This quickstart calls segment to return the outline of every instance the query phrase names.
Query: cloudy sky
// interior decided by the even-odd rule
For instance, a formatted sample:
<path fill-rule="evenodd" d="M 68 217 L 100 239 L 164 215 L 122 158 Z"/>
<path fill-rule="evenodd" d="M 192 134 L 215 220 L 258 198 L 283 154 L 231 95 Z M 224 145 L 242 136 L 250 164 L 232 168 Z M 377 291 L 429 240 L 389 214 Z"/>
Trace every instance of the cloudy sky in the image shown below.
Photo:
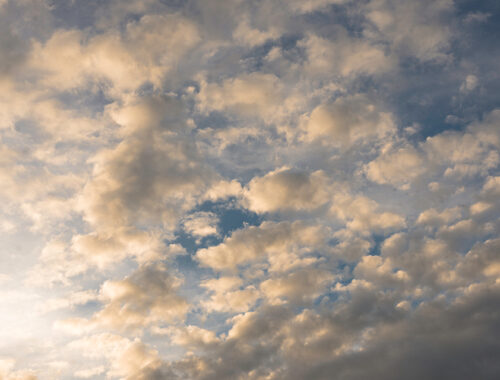
<path fill-rule="evenodd" d="M 500 101 L 500 2 L 491 0 L 0 0 L 0 380 L 117 379 L 129 380 L 347 380 L 500 379 Z"/>

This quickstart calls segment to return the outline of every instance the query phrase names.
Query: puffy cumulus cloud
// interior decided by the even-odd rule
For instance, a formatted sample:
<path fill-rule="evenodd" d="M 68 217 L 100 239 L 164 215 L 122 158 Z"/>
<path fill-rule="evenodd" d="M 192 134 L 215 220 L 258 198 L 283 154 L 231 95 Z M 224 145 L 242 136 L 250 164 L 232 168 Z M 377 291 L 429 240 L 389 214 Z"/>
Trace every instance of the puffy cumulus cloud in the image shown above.
<path fill-rule="evenodd" d="M 77 291 L 69 294 L 64 297 L 47 299 L 39 303 L 37 308 L 39 309 L 41 313 L 45 313 L 60 309 L 73 309 L 77 306 L 86 304 L 89 302 L 94 301 L 98 299 L 97 293 L 93 290 L 86 290 L 84 291 Z"/>
<path fill-rule="evenodd" d="M 143 15 L 159 13 L 164 13 L 165 9 L 161 7 L 154 7 L 160 5 L 156 0 L 132 0 L 125 3 L 116 0 L 112 0 L 98 8 L 100 12 L 96 21 L 97 27 L 101 29 L 113 29 L 118 27 L 122 23 L 126 23 L 131 16 Z"/>
<path fill-rule="evenodd" d="M 215 201 L 239 196 L 241 194 L 242 190 L 241 184 L 235 180 L 229 181 L 223 180 L 219 180 L 221 181 L 216 181 L 210 186 L 202 197 L 203 200 Z"/>
<path fill-rule="evenodd" d="M 332 371 L 347 379 L 360 379 L 373 376 L 378 379 L 395 379 L 405 376 L 415 380 L 421 376 L 431 376 L 436 370 L 451 378 L 466 379 L 468 375 L 479 374 L 487 379 L 493 379 L 497 370 L 494 358 L 498 345 L 494 339 L 488 338 L 488 333 L 495 330 L 494 325 L 498 310 L 495 301 L 498 297 L 498 285 L 472 287 L 452 302 L 440 297 L 420 305 L 412 318 L 405 318 L 407 311 L 397 299 L 363 283 L 354 283 L 349 288 L 349 302 L 340 297 L 334 310 L 322 313 L 306 309 L 297 315 L 284 306 L 265 306 L 257 312 L 249 312 L 231 318 L 233 325 L 225 339 L 210 345 L 210 349 L 198 355 L 191 355 L 171 364 L 183 376 L 198 379 L 225 379 L 241 377 L 255 379 L 269 378 L 278 379 L 330 378 Z M 454 362 L 457 355 L 468 363 L 460 363 L 460 370 L 446 364 Z M 437 367 L 429 368 L 426 363 L 437 355 L 441 358 Z M 483 322 L 471 327 L 469 320 L 471 313 Z M 408 363 L 412 363 L 412 372 L 408 372 Z M 216 360 L 221 357 L 232 359 L 226 361 Z M 434 347 L 429 354 L 429 347 Z"/>
<path fill-rule="evenodd" d="M 15 360 L 11 358 L 0 358 L 0 378 L 3 380 L 36 380 L 37 378 L 33 371 L 26 370 L 14 370 L 15 364 Z"/>
<path fill-rule="evenodd" d="M 289 311 L 282 307 L 266 307 L 261 313 L 249 312 L 236 316 L 231 319 L 233 326 L 229 331 L 226 338 L 203 355 L 187 356 L 182 360 L 172 363 L 172 367 L 181 373 L 179 377 L 186 376 L 191 378 L 216 379 L 225 379 L 243 377 L 257 379 L 270 374 L 276 365 L 274 361 L 278 358 L 277 351 L 281 340 L 275 338 L 281 330 L 283 325 L 291 316 Z M 227 361 L 216 360 L 219 357 L 226 357 Z"/>
<path fill-rule="evenodd" d="M 401 233 L 395 234 L 385 240 L 381 247 L 381 255 L 388 268 L 392 268 L 393 275 L 404 272 L 404 282 L 407 286 L 405 291 L 410 292 L 411 296 L 418 299 L 436 295 L 443 291 L 451 292 L 462 291 L 464 287 L 478 280 L 485 281 L 489 276 L 484 277 L 488 266 L 495 269 L 496 261 L 489 252 L 495 249 L 496 239 L 487 240 L 495 225 L 490 223 L 478 223 L 470 219 L 463 219 L 458 222 L 454 221 L 438 229 L 424 230 L 432 235 L 427 237 L 419 227 L 409 233 Z M 490 279 L 496 280 L 494 269 L 490 269 Z"/>
<path fill-rule="evenodd" d="M 333 197 L 332 204 L 330 210 L 331 214 L 340 220 L 343 221 L 348 229 L 365 234 L 387 232 L 400 229 L 406 226 L 405 218 L 403 216 L 393 212 L 380 210 L 380 205 L 373 200 L 361 195 L 352 195 L 344 191 L 339 191 Z"/>
<path fill-rule="evenodd" d="M 304 313 L 300 321 L 301 328 L 294 331 L 307 332 L 312 342 L 308 345 L 300 344 L 302 339 L 295 340 L 293 360 L 283 375 L 276 378 L 303 379 L 313 377 L 319 379 L 328 379 L 334 371 L 340 378 L 353 379 L 361 379 L 371 375 L 377 379 L 396 379 L 402 376 L 414 379 L 424 376 L 431 376 L 437 370 L 447 378 L 466 379 L 468 375 L 480 373 L 486 379 L 493 379 L 497 369 L 492 356 L 497 344 L 487 337 L 487 331 L 491 331 L 493 318 L 488 312 L 498 313 L 497 309 L 486 303 L 493 301 L 498 295 L 498 289 L 492 291 L 483 289 L 477 291 L 474 297 L 464 296 L 458 301 L 450 305 L 445 305 L 443 300 L 437 300 L 421 306 L 412 319 L 401 319 L 402 314 L 394 314 L 396 321 L 394 328 L 368 329 L 356 339 L 352 339 L 347 332 L 336 334 L 335 328 L 340 321 L 335 315 L 331 320 Z M 468 325 L 468 312 L 476 313 L 485 323 L 475 328 Z M 438 354 L 440 358 L 438 369 L 427 366 L 428 360 Z M 460 369 L 448 366 L 445 362 L 453 362 L 458 354 L 466 363 L 459 363 Z M 481 364 L 475 364 L 478 357 L 482 358 Z M 411 372 L 408 368 L 408 364 L 402 365 L 403 361 L 410 364 Z M 480 345 L 484 350 L 475 351 Z M 433 346 L 432 353 L 427 350 Z M 483 338 L 487 343 L 484 347 Z M 320 349 L 327 346 L 328 350 Z M 343 348 L 342 343 L 348 343 Z"/>
<path fill-rule="evenodd" d="M 481 194 L 483 196 L 486 198 L 493 199 L 500 195 L 500 176 L 489 176 L 486 181 L 483 187 Z"/>
<path fill-rule="evenodd" d="M 131 96 L 122 102 L 117 102 L 107 105 L 106 110 L 112 120 L 120 126 L 120 135 L 125 137 L 130 136 L 139 136 L 155 130 L 162 131 L 181 131 L 190 127 L 186 119 L 185 106 L 180 100 L 173 96 L 155 94 L 150 96 L 138 97 Z"/>
<path fill-rule="evenodd" d="M 280 31 L 275 27 L 271 27 L 267 30 L 261 30 L 257 28 L 253 28 L 247 18 L 243 18 L 239 23 L 237 27 L 233 33 L 233 37 L 239 42 L 247 45 L 254 46 L 262 44 L 269 40 L 275 39 L 280 37 L 281 35 Z"/>
<path fill-rule="evenodd" d="M 333 234 L 334 238 L 338 240 L 338 244 L 332 247 L 331 253 L 336 257 L 348 262 L 356 262 L 363 256 L 368 253 L 373 246 L 373 242 L 371 239 L 361 235 L 355 231 L 347 229 L 341 229 Z"/>
<path fill-rule="evenodd" d="M 141 212 L 146 209 L 154 210 L 166 202 L 167 197 L 178 199 L 181 194 L 196 191 L 208 174 L 196 163 L 197 159 L 195 149 L 187 140 L 172 138 L 145 138 L 144 140 L 134 138 L 123 142 L 113 150 L 101 153 L 96 160 L 94 176 L 91 182 L 87 184 L 83 192 L 82 207 L 87 210 L 87 218 L 90 223 L 103 223 L 104 225 L 118 223 L 127 223 L 134 214 L 140 217 Z M 163 216 L 161 210 L 158 210 L 159 217 Z M 152 217 L 145 213 L 144 218 Z"/>
<path fill-rule="evenodd" d="M 130 380 L 134 379 L 143 380 L 147 380 L 157 378 L 161 378 L 165 376 L 162 372 L 162 363 L 157 351 L 148 347 L 143 343 L 137 340 L 129 344 L 124 352 L 116 359 L 112 363 L 112 370 L 108 374 L 114 377 L 120 376 L 125 379 Z"/>
<path fill-rule="evenodd" d="M 209 349 L 220 343 L 220 339 L 213 331 L 204 329 L 193 325 L 188 325 L 186 326 L 173 326 L 165 328 L 156 328 L 151 331 L 154 333 L 160 335 L 168 335 L 174 344 L 185 347 L 189 349 Z"/>
<path fill-rule="evenodd" d="M 107 333 L 101 333 L 82 338 L 74 341 L 69 344 L 69 348 L 81 350 L 84 356 L 91 358 L 96 358 L 103 354 L 106 358 L 110 357 L 117 356 L 121 353 L 129 342 L 126 338 L 115 334 Z"/>
<path fill-rule="evenodd" d="M 38 258 L 38 263 L 29 272 L 27 278 L 27 283 L 38 286 L 52 286 L 56 284 L 70 285 L 70 278 L 81 274 L 87 270 L 87 264 L 82 260 L 73 254 L 68 243 L 60 238 L 54 238 L 46 242 Z"/>
<path fill-rule="evenodd" d="M 286 276 L 267 279 L 260 284 L 260 288 L 262 292 L 271 303 L 279 303 L 286 301 L 296 304 L 306 304 L 313 300 L 324 292 L 326 288 L 335 278 L 333 274 L 329 272 L 310 268 L 297 270 Z"/>
<path fill-rule="evenodd" d="M 476 75 L 470 74 L 469 76 L 468 74 L 460 87 L 460 92 L 466 93 L 475 90 L 478 85 L 479 80 L 478 79 Z"/>
<path fill-rule="evenodd" d="M 402 1 L 384 0 L 373 0 L 367 3 L 365 11 L 367 19 L 370 24 L 365 31 L 365 35 L 369 38 L 378 41 L 382 40 L 387 42 L 397 53 L 406 56 L 412 56 L 423 61 L 442 61 L 447 59 L 454 28 L 447 22 L 454 9 L 454 4 L 451 0 L 425 1 L 414 3 L 410 3 Z"/>
<path fill-rule="evenodd" d="M 443 176 L 453 181 L 463 181 L 486 176 L 497 168 L 500 162 L 500 158 L 498 154 L 499 138 L 498 130 L 499 114 L 498 110 L 494 110 L 484 116 L 483 121 L 471 123 L 464 132 L 447 131 L 428 138 L 419 144 L 413 145 L 406 143 L 395 142 L 385 147 L 374 160 L 364 165 L 363 171 L 370 180 L 380 184 L 387 184 L 403 190 L 409 189 L 414 183 L 431 179 L 437 176 Z"/>
<path fill-rule="evenodd" d="M 436 136 L 427 139 L 423 146 L 428 156 L 435 163 L 445 167 L 444 175 L 451 178 L 461 179 L 472 178 L 479 176 L 485 176 L 499 165 L 500 161 L 500 157 L 498 154 L 498 148 L 500 145 L 500 135 L 498 131 L 498 126 L 500 122 L 500 113 L 497 109 L 485 115 L 484 119 L 480 122 L 473 123 L 468 126 L 465 133 L 449 132 L 445 132 Z"/>
<path fill-rule="evenodd" d="M 164 378 L 169 375 L 163 372 L 162 362 L 157 351 L 149 347 L 138 339 L 130 340 L 121 336 L 107 333 L 93 335 L 74 341 L 69 344 L 69 349 L 78 350 L 86 357 L 92 359 L 99 358 L 103 358 L 107 359 L 106 376 L 112 378 L 118 378 L 130 380 L 135 379 L 147 380 L 159 378 Z M 89 371 L 82 370 L 78 371 L 79 377 L 85 377 Z M 98 374 L 104 372 L 101 367 L 97 367 L 93 370 Z"/>
<path fill-rule="evenodd" d="M 453 270 L 459 256 L 444 240 L 427 237 L 423 239 L 418 232 L 408 234 L 404 233 L 394 234 L 383 242 L 381 249 L 381 254 L 384 259 L 390 259 L 390 265 L 397 270 L 399 269 L 404 271 L 413 288 L 414 295 L 418 298 L 425 291 L 444 289 L 454 285 Z"/>
<path fill-rule="evenodd" d="M 470 204 L 469 211 L 473 219 L 483 223 L 487 221 L 494 222 L 496 219 L 496 213 L 500 207 L 500 176 L 488 176 L 485 180 L 484 184 L 477 198 L 477 202 Z"/>
<path fill-rule="evenodd" d="M 196 196 L 201 194 L 215 177 L 212 171 L 203 163 L 195 145 L 186 136 L 188 128 L 183 118 L 182 105 L 177 100 L 166 97 L 155 97 L 150 99 L 134 101 L 121 107 L 115 105 L 110 108 L 110 113 L 123 129 L 123 140 L 115 146 L 101 151 L 93 157 L 93 171 L 91 179 L 87 182 L 78 198 L 79 209 L 83 212 L 84 218 L 94 229 L 93 233 L 73 236 L 72 247 L 75 252 L 102 267 L 131 255 L 141 262 L 153 260 L 168 252 L 167 248 L 162 239 L 176 227 L 179 217 L 196 203 Z M 157 226 L 146 230 L 140 227 L 147 224 Z"/>
<path fill-rule="evenodd" d="M 16 165 L 16 161 L 19 157 L 19 153 L 5 146 L 1 148 L 0 153 L 0 177 L 4 185 L 2 193 L 3 198 L 9 197 L 9 198 L 13 197 L 19 188 L 17 179 L 17 175 L 22 173 L 23 169 L 22 165 Z"/>
<path fill-rule="evenodd" d="M 42 85 L 61 90 L 87 86 L 89 82 L 99 82 L 109 86 L 109 93 L 119 97 L 122 91 L 131 91 L 148 82 L 158 86 L 166 73 L 177 65 L 179 59 L 200 40 L 196 26 L 178 15 L 151 15 L 143 15 L 138 21 L 132 21 L 127 24 L 123 34 L 111 31 L 89 37 L 79 30 L 57 30 L 46 43 L 35 42 L 28 66 L 37 74 Z"/>
<path fill-rule="evenodd" d="M 396 133 L 396 127 L 393 115 L 389 112 L 382 110 L 380 106 L 375 102 L 370 100 L 366 95 L 359 94 L 357 95 L 337 98 L 333 103 L 320 105 L 313 110 L 309 117 L 304 120 L 303 126 L 304 134 L 303 138 L 307 141 L 318 141 L 323 144 L 332 145 L 340 147 L 349 147 L 356 143 L 363 143 L 386 142 Z"/>
<path fill-rule="evenodd" d="M 383 74 L 393 69 L 395 62 L 394 58 L 385 53 L 383 46 L 371 43 L 363 39 L 351 38 L 345 29 L 338 27 L 337 30 L 338 38 L 333 39 L 326 39 L 314 34 L 308 34 L 304 39 L 300 41 L 300 46 L 305 49 L 307 56 L 307 60 L 304 65 L 304 69 L 313 77 L 322 78 L 322 77 L 331 78 L 353 77 L 357 75 L 366 75 L 370 76 Z"/>
<path fill-rule="evenodd" d="M 90 323 L 99 326 L 107 326 L 117 330 L 138 329 L 153 324 L 161 322 L 172 322 L 182 320 L 188 309 L 188 303 L 182 297 L 177 294 L 180 284 L 180 280 L 167 272 L 165 268 L 159 265 L 141 267 L 125 279 L 116 281 L 108 280 L 101 286 L 100 297 L 105 306 L 92 317 Z"/>
<path fill-rule="evenodd" d="M 411 146 L 405 146 L 385 151 L 374 160 L 364 166 L 365 173 L 370 180 L 380 184 L 388 184 L 403 190 L 409 189 L 413 181 L 426 172 L 425 157 L 418 150 Z"/>
<path fill-rule="evenodd" d="M 500 261 L 498 258 L 498 251 L 500 243 L 499 239 L 495 238 L 482 243 L 478 243 L 465 255 L 464 259 L 457 264 L 456 269 L 457 273 L 461 278 L 476 281 L 489 279 L 496 282 L 500 275 Z"/>
<path fill-rule="evenodd" d="M 234 146 L 250 139 L 258 139 L 263 137 L 262 134 L 267 134 L 263 130 L 256 127 L 249 126 L 243 127 L 237 126 L 239 127 L 229 127 L 222 129 L 207 128 L 203 130 L 199 131 L 200 136 L 209 141 L 211 145 L 214 145 L 219 151 L 223 151 L 229 147 Z"/>
<path fill-rule="evenodd" d="M 385 258 L 378 256 L 364 256 L 356 266 L 353 273 L 356 278 L 375 284 L 379 287 L 388 288 L 395 288 L 404 286 L 404 282 L 408 280 L 408 275 L 404 270 L 398 269 L 392 263 L 390 258 Z"/>
<path fill-rule="evenodd" d="M 318 226 L 310 226 L 298 221 L 293 223 L 283 222 L 278 223 L 270 222 L 264 222 L 259 226 L 252 226 L 234 232 L 219 245 L 198 250 L 196 257 L 201 264 L 217 270 L 234 270 L 239 266 L 251 262 L 268 259 L 272 261 L 273 256 L 284 255 L 288 259 L 285 268 L 294 266 L 303 263 L 301 256 L 325 246 L 325 236 L 324 229 Z M 279 267 L 272 268 L 278 271 Z"/>
<path fill-rule="evenodd" d="M 330 197 L 328 179 L 323 171 L 316 171 L 311 173 L 303 170 L 295 169 L 284 167 L 271 172 L 262 177 L 256 177 L 252 179 L 245 190 L 243 204 L 253 211 L 260 212 L 271 212 L 283 210 L 306 211 L 317 209 L 327 203 Z"/>
<path fill-rule="evenodd" d="M 126 231 L 116 229 L 113 235 L 97 235 L 93 233 L 86 235 L 74 235 L 71 243 L 57 238 L 48 241 L 42 250 L 38 260 L 38 264 L 31 269 L 28 276 L 28 283 L 39 286 L 52 286 L 56 284 L 70 285 L 71 279 L 88 271 L 91 266 L 103 270 L 107 268 L 112 264 L 130 257 L 142 264 L 148 263 L 163 258 L 185 254 L 184 248 L 177 244 L 166 244 L 157 233 L 152 233 L 130 229 Z"/>
<path fill-rule="evenodd" d="M 447 225 L 454 221 L 461 219 L 462 215 L 462 210 L 458 207 L 454 207 L 456 208 L 446 209 L 441 212 L 439 212 L 434 208 L 423 211 L 418 217 L 415 224 L 420 224 L 436 228 L 443 225 Z"/>
<path fill-rule="evenodd" d="M 207 212 L 198 212 L 188 216 L 184 219 L 183 224 L 185 231 L 197 237 L 202 237 L 219 234 L 218 233 L 217 225 L 219 220 L 215 213 Z"/>
<path fill-rule="evenodd" d="M 218 312 L 244 312 L 250 309 L 260 296 L 260 294 L 253 284 L 245 287 L 244 288 L 242 279 L 238 277 L 219 277 L 221 278 L 202 281 L 201 286 L 212 292 L 211 297 L 206 300 L 201 302 L 202 307 L 209 312 L 217 311 Z"/>
<path fill-rule="evenodd" d="M 225 79 L 219 83 L 209 82 L 202 80 L 200 84 L 200 90 L 197 96 L 198 106 L 202 112 L 219 111 L 228 111 L 234 114 L 246 117 L 260 117 L 266 119 L 272 119 L 282 104 L 285 97 L 284 90 L 279 78 L 275 75 L 255 72 L 256 73 L 244 74 L 234 78 Z"/>
<path fill-rule="evenodd" d="M 10 148 L 6 145 L 0 151 L 0 179 L 3 184 L 0 194 L 2 201 L 2 214 L 12 217 L 10 222 L 15 228 L 21 219 L 25 219 L 28 226 L 23 227 L 49 234 L 59 223 L 72 219 L 75 215 L 75 203 L 74 196 L 83 183 L 83 179 L 56 164 L 55 165 L 47 164 L 34 156 L 38 153 L 25 148 L 21 145 Z M 28 137 L 14 132 L 14 139 Z M 12 136 L 8 136 L 0 139 L 4 141 Z M 10 135 L 10 130 L 5 134 Z"/>
<path fill-rule="evenodd" d="M 498 360 L 500 188 L 500 111 L 496 109 L 498 47 L 488 39 L 495 27 L 492 8 L 443 0 L 411 2 L 400 0 L 227 1 L 223 0 L 162 1 L 158 0 L 62 1 L 0 1 L 0 232 L 0 283 L 7 289 L 0 298 L 0 324 L 5 326 L 0 352 L 15 359 L 0 360 L 0 379 L 33 379 L 34 372 L 18 370 L 28 364 L 40 378 L 241 380 L 366 379 L 498 379 Z"/>
<path fill-rule="evenodd" d="M 84 110 L 79 109 L 70 104 L 63 99 L 55 99 L 37 86 L 23 87 L 13 83 L 5 85 L 0 85 L 2 89 L 0 112 L 0 128 L 2 141 L 17 141 L 9 145 L 20 155 L 16 161 L 18 167 L 26 172 L 31 171 L 29 176 L 15 178 L 19 184 L 28 178 L 57 176 L 62 177 L 66 173 L 68 186 L 72 175 L 81 182 L 85 176 L 85 165 L 89 152 L 95 145 L 106 144 L 106 139 L 110 133 L 107 121 L 103 119 L 101 114 L 90 115 Z M 43 190 L 42 186 L 35 188 L 39 191 Z M 31 188 L 25 185 L 24 192 Z"/>
<path fill-rule="evenodd" d="M 133 257 L 140 262 L 146 262 L 154 260 L 169 252 L 159 233 L 154 233 L 137 230 L 132 228 L 126 229 L 118 229 L 118 228 L 109 233 L 78 235 L 73 236 L 71 244 L 71 255 L 76 259 L 87 260 L 89 264 L 94 265 L 100 268 L 104 268 L 114 262 L 122 260 L 127 257 Z M 181 253 L 183 250 L 177 250 L 173 247 L 172 253 Z"/>

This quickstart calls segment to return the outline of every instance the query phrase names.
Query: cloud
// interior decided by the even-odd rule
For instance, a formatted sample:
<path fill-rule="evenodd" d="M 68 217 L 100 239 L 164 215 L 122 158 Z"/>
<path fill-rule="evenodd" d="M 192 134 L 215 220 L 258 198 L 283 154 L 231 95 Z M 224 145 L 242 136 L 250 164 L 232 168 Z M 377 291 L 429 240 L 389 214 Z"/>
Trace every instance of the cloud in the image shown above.
<path fill-rule="evenodd" d="M 432 209 L 426 210 L 419 215 L 416 224 L 422 224 L 431 226 L 436 227 L 449 224 L 454 221 L 460 219 L 462 215 L 460 208 L 456 207 L 457 208 L 447 209 L 441 212 L 436 211 L 438 210 Z"/>
<path fill-rule="evenodd" d="M 234 78 L 226 79 L 219 83 L 207 83 L 205 80 L 200 83 L 201 88 L 197 96 L 199 107 L 202 112 L 210 112 L 211 110 L 222 111 L 226 110 L 234 114 L 248 117 L 253 116 L 265 118 L 272 118 L 276 111 L 276 108 L 281 105 L 284 97 L 283 90 L 278 77 L 272 74 L 250 73 Z"/>
<path fill-rule="evenodd" d="M 220 340 L 213 331 L 204 329 L 193 325 L 187 325 L 189 326 L 173 327 L 162 329 L 158 328 L 153 330 L 154 333 L 161 335 L 169 335 L 175 344 L 192 349 L 209 349 L 220 342 Z"/>
<path fill-rule="evenodd" d="M 305 210 L 307 211 L 316 209 L 328 202 L 329 198 L 327 178 L 322 171 L 318 171 L 311 173 L 296 169 L 292 169 L 284 167 L 271 172 L 262 177 L 256 177 L 252 179 L 244 193 L 244 204 L 251 210 L 258 212 L 270 212 L 282 210 Z"/>
<path fill-rule="evenodd" d="M 183 319 L 188 309 L 188 303 L 176 293 L 180 285 L 180 280 L 167 273 L 165 268 L 159 265 L 140 267 L 136 272 L 122 280 L 115 281 L 109 280 L 104 283 L 100 290 L 100 297 L 105 306 L 93 316 L 91 323 L 106 326 L 120 330 L 141 328 L 159 322 L 171 322 Z"/>
<path fill-rule="evenodd" d="M 404 228 L 406 224 L 404 217 L 393 212 L 379 210 L 379 205 L 375 201 L 363 196 L 353 196 L 348 193 L 340 191 L 334 195 L 332 204 L 330 211 L 335 217 L 345 222 L 347 228 L 364 233 L 389 231 Z"/>
<path fill-rule="evenodd" d="M 161 240 L 175 229 L 178 219 L 186 211 L 196 203 L 195 196 L 200 194 L 212 180 L 213 173 L 203 164 L 195 146 L 183 134 L 188 128 L 183 117 L 182 105 L 176 100 L 166 97 L 154 97 L 149 99 L 134 101 L 122 107 L 110 106 L 110 113 L 122 128 L 123 138 L 116 146 L 102 150 L 93 157 L 93 174 L 78 196 L 77 205 L 87 223 L 94 228 L 94 232 L 86 234 L 74 234 L 70 247 L 77 258 L 87 258 L 88 263 L 103 268 L 126 257 L 135 257 L 140 263 L 157 259 L 169 252 L 167 245 Z M 150 223 L 158 227 L 147 230 L 139 227 L 145 223 Z M 174 246 L 172 252 L 180 252 Z M 192 194 L 191 201 L 188 194 Z"/>
<path fill-rule="evenodd" d="M 493 38 L 497 29 L 492 5 L 443 0 L 411 2 L 399 0 L 228 1 L 224 0 L 157 1 L 0 1 L 0 250 L 1 313 L 0 378 L 8 380 L 89 378 L 135 380 L 182 379 L 202 380 L 405 379 L 497 379 L 499 295 L 500 119 L 497 64 L 499 52 Z"/>
<path fill-rule="evenodd" d="M 261 283 L 260 287 L 264 295 L 269 299 L 271 303 L 280 303 L 283 299 L 288 300 L 292 303 L 297 304 L 306 304 L 323 293 L 327 285 L 333 281 L 334 277 L 330 272 L 313 269 L 303 269 L 293 272 L 285 277 L 271 278 L 266 280 Z"/>
<path fill-rule="evenodd" d="M 2 379 L 7 380 L 36 380 L 37 378 L 33 372 L 28 370 L 13 370 L 15 365 L 15 360 L 10 358 L 0 358 L 0 375 Z"/>
<path fill-rule="evenodd" d="M 396 129 L 394 118 L 391 113 L 379 109 L 380 107 L 373 102 L 369 100 L 367 96 L 359 94 L 354 96 L 342 97 L 337 98 L 333 103 L 320 105 L 313 110 L 303 127 L 304 131 L 304 139 L 307 141 L 319 141 L 324 144 L 347 148 L 356 143 L 364 143 L 382 141 L 389 138 L 395 133 Z"/>
<path fill-rule="evenodd" d="M 202 281 L 201 286 L 207 289 L 212 293 L 211 297 L 201 303 L 202 307 L 209 312 L 217 311 L 220 312 L 245 312 L 249 310 L 252 305 L 256 302 L 260 295 L 256 288 L 252 285 L 244 287 L 243 282 L 239 277 L 219 277 L 221 278 Z"/>
<path fill-rule="evenodd" d="M 263 31 L 258 29 L 252 28 L 250 24 L 248 19 L 243 19 L 238 25 L 236 29 L 233 33 L 234 38 L 241 43 L 251 45 L 249 46 L 254 46 L 262 44 L 269 40 L 279 38 L 281 34 L 276 28 L 272 27 L 268 31 Z"/>
<path fill-rule="evenodd" d="M 305 1 L 291 1 L 290 6 L 293 10 L 302 13 L 307 13 L 316 11 L 326 7 L 333 4 L 341 4 L 346 3 L 350 0 L 309 0 Z"/>
<path fill-rule="evenodd" d="M 487 21 L 491 16 L 491 14 L 478 11 L 479 12 L 474 12 L 468 13 L 464 19 L 465 24 L 466 23 L 481 23 Z"/>
<path fill-rule="evenodd" d="M 374 182 L 381 184 L 388 184 L 401 189 L 408 189 L 413 181 L 425 172 L 424 158 L 416 149 L 411 146 L 407 146 L 394 149 L 384 152 L 374 160 L 369 163 L 364 167 L 367 177 Z"/>
<path fill-rule="evenodd" d="M 234 232 L 219 245 L 199 250 L 196 255 L 197 260 L 203 265 L 218 270 L 234 270 L 238 266 L 254 261 L 265 259 L 267 255 L 283 254 L 287 255 L 289 260 L 287 266 L 293 266 L 295 260 L 299 259 L 302 254 L 321 248 L 324 244 L 324 237 L 322 229 L 317 226 L 309 226 L 299 222 L 290 223 L 286 222 L 275 223 L 271 222 L 265 222 L 258 226 L 252 226 Z"/>
<path fill-rule="evenodd" d="M 467 75 L 464 81 L 460 87 L 460 91 L 465 93 L 468 92 L 473 91 L 478 85 L 478 80 L 477 76 L 470 74 L 471 75 Z"/>
<path fill-rule="evenodd" d="M 218 218 L 216 214 L 208 212 L 197 212 L 186 217 L 183 222 L 184 229 L 189 233 L 195 236 L 199 237 L 203 237 L 211 235 L 216 235 L 218 232 L 217 226 Z"/>
<path fill-rule="evenodd" d="M 453 2 L 448 0 L 430 1 L 411 3 L 389 0 L 373 0 L 366 5 L 366 16 L 374 29 L 367 28 L 366 33 L 368 37 L 377 40 L 381 39 L 387 41 L 393 49 L 403 56 L 413 56 L 422 61 L 442 61 L 447 59 L 452 37 L 452 29 L 446 20 L 453 11 L 454 6 Z"/>
<path fill-rule="evenodd" d="M 175 67 L 178 59 L 199 42 L 199 36 L 195 25 L 184 19 L 171 15 L 145 15 L 140 20 L 127 23 L 124 36 L 113 32 L 104 33 L 90 37 L 78 30 L 57 30 L 46 43 L 35 43 L 30 59 L 29 67 L 38 74 L 43 85 L 60 90 L 86 86 L 95 81 L 109 85 L 109 93 L 116 96 L 122 91 L 131 91 L 148 82 L 158 86 L 166 72 Z"/>
<path fill-rule="evenodd" d="M 117 117 L 117 122 L 135 131 L 113 148 L 102 151 L 94 157 L 94 169 L 93 178 L 84 188 L 81 201 L 89 223 L 102 225 L 103 227 L 127 224 L 136 219 L 146 219 L 155 216 L 154 222 L 169 223 L 166 211 L 169 201 L 176 203 L 182 194 L 186 203 L 188 194 L 197 192 L 210 177 L 210 171 L 204 168 L 195 146 L 181 134 L 176 135 L 169 132 L 170 128 L 178 128 L 179 124 L 186 128 L 181 116 L 180 104 L 173 98 L 151 99 L 151 103 L 142 103 L 121 109 Z M 159 202 L 162 206 L 158 207 Z"/>
<path fill-rule="evenodd" d="M 92 378 L 93 376 L 97 376 L 105 372 L 105 370 L 104 366 L 100 366 L 98 367 L 92 368 L 84 370 L 81 370 L 74 373 L 74 376 L 78 378 Z"/>
<path fill-rule="evenodd" d="M 307 54 L 307 61 L 303 67 L 313 77 L 351 77 L 357 75 L 379 75 L 391 70 L 395 62 L 393 58 L 387 55 L 382 47 L 362 39 L 350 38 L 345 30 L 338 28 L 338 34 L 344 38 L 339 38 L 332 41 L 313 34 L 309 34 L 300 42 L 300 46 L 306 50 Z"/>
<path fill-rule="evenodd" d="M 138 339 L 132 340 L 127 339 L 121 336 L 107 333 L 102 333 L 87 337 L 71 342 L 70 349 L 80 349 L 84 356 L 90 358 L 101 357 L 105 357 L 110 365 L 106 375 L 109 377 L 118 377 L 129 380 L 136 379 L 147 380 L 156 378 L 161 375 L 162 368 L 162 362 L 156 350 L 150 348 Z"/>

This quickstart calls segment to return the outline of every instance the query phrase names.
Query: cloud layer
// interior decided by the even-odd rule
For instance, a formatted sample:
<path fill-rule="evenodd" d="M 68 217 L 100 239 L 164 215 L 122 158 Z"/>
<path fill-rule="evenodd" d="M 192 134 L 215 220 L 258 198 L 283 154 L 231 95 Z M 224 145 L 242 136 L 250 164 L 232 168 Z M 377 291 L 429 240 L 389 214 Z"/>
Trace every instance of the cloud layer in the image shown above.
<path fill-rule="evenodd" d="M 249 1 L 195 0 L 187 2 L 155 0 L 64 1 L 0 0 L 0 319 L 0 380 L 108 379 L 141 380 L 165 379 L 218 380 L 499 379 L 500 294 L 500 90 L 499 8 L 491 1 L 316 0 L 302 1 L 269 0 Z"/>

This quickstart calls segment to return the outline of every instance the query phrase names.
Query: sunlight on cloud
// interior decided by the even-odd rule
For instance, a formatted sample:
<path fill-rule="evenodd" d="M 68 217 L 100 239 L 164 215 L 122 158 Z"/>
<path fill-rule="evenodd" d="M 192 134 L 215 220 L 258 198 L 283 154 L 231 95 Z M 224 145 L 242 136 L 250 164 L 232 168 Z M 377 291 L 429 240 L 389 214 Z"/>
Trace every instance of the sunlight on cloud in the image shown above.
<path fill-rule="evenodd" d="M 166 0 L 96 1 L 0 0 L 0 380 L 118 379 L 123 380 L 345 380 L 498 379 L 500 280 L 500 139 L 499 10 L 493 1 L 315 0 L 195 0 L 187 2 Z"/>

